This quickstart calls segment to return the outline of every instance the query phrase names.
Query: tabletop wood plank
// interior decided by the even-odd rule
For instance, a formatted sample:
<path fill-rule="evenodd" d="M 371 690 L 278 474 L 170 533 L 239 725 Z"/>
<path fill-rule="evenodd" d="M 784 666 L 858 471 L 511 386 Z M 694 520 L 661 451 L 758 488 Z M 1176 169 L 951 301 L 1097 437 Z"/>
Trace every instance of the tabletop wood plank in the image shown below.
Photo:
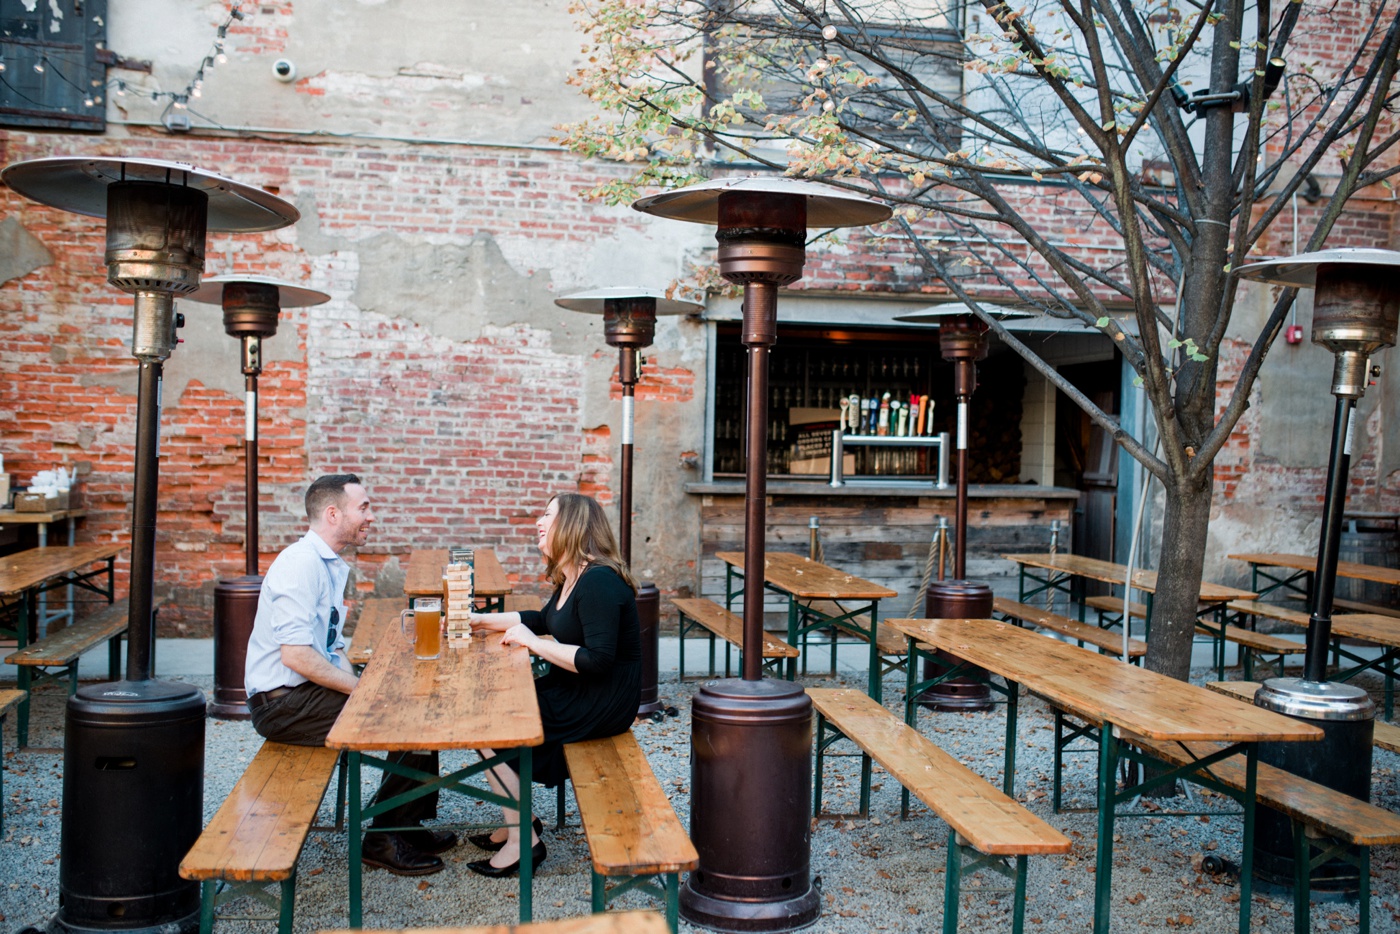
<path fill-rule="evenodd" d="M 1092 723 L 1112 722 L 1125 733 L 1161 740 L 1261 741 L 1318 740 L 1323 734 L 1317 727 L 1219 695 L 1202 688 L 1004 623 L 990 620 L 927 620 L 899 619 L 885 621 L 893 628 L 1020 684 Z"/>
<path fill-rule="evenodd" d="M 1009 553 L 1001 556 L 1017 564 L 1051 570 L 1112 584 L 1122 585 L 1126 579 L 1127 567 L 1113 562 L 1076 555 L 1057 553 Z M 1200 585 L 1199 600 L 1212 603 L 1238 599 L 1252 599 L 1257 596 L 1254 592 L 1202 580 Z M 1140 569 L 1133 574 L 1133 587 L 1148 593 L 1155 593 L 1158 588 L 1157 572 Z"/>
<path fill-rule="evenodd" d="M 82 518 L 86 516 L 86 509 L 81 508 L 73 509 L 65 509 L 42 512 L 19 512 L 11 508 L 2 508 L 0 512 L 0 527 L 6 524 L 48 524 L 62 520 Z"/>
<path fill-rule="evenodd" d="M 382 633 L 364 672 L 327 738 L 327 747 L 356 750 L 409 750 L 505 748 L 539 744 L 544 738 L 528 653 L 522 646 L 502 647 L 499 632 L 444 644 L 438 660 L 415 660 L 411 643 L 392 627 Z"/>
<path fill-rule="evenodd" d="M 443 591 L 442 570 L 448 563 L 448 549 L 419 549 L 411 553 L 405 575 L 404 592 L 409 597 L 441 595 Z M 477 548 L 474 554 L 474 592 L 479 597 L 499 597 L 511 593 L 512 588 L 493 549 Z"/>
<path fill-rule="evenodd" d="M 426 928 L 376 931 L 375 934 L 669 934 L 669 928 L 661 915 L 650 911 L 609 912 L 586 916 L 516 925 L 497 925 L 478 927 Z M 320 934 L 361 934 L 357 931 L 325 931 Z"/>
<path fill-rule="evenodd" d="M 878 600 L 896 597 L 898 592 L 796 554 L 784 552 L 768 552 L 765 556 L 765 580 L 774 587 L 802 599 L 847 599 Z M 742 573 L 744 568 L 744 556 L 742 552 L 719 552 L 715 556 Z"/>
<path fill-rule="evenodd" d="M 1240 553 L 1227 555 L 1230 559 L 1243 561 L 1252 565 L 1271 567 L 1280 567 L 1303 571 L 1315 571 L 1317 563 L 1316 556 L 1286 553 Z M 1384 567 L 1340 560 L 1337 565 L 1337 573 L 1339 577 L 1400 586 L 1400 569 Z"/>
<path fill-rule="evenodd" d="M 72 546 L 54 545 L 30 549 L 0 558 L 0 595 L 9 596 L 26 590 L 60 575 L 84 569 L 92 563 L 114 557 L 122 552 L 126 546 L 119 543 L 92 543 Z"/>
<path fill-rule="evenodd" d="M 401 611 L 407 608 L 406 598 L 379 597 L 366 600 L 352 634 L 350 651 L 346 654 L 353 665 L 361 666 L 368 663 L 380 638 L 390 629 L 401 629 L 399 619 Z"/>
<path fill-rule="evenodd" d="M 1341 614 L 1332 617 L 1331 636 L 1364 640 L 1391 647 L 1400 647 L 1400 618 L 1377 614 Z M 1306 628 L 1310 625 L 1310 614 L 1286 607 L 1249 601 L 1232 601 L 1226 608 Z"/>

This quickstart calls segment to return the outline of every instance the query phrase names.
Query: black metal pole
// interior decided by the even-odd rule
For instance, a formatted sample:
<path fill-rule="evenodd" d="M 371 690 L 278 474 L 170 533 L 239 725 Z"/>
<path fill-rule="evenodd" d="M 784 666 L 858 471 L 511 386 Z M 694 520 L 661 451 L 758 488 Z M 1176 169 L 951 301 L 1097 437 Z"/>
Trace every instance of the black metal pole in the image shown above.
<path fill-rule="evenodd" d="M 1310 620 L 1307 632 L 1304 679 L 1323 683 L 1331 629 L 1333 602 L 1340 541 L 1350 462 L 1350 420 L 1356 400 L 1340 395 L 1336 403 L 1331 452 L 1323 512 L 1322 531 L 1315 574 Z"/>
<path fill-rule="evenodd" d="M 143 681 L 151 679 L 153 639 L 153 600 L 158 478 L 158 461 L 163 361 L 142 357 L 139 365 L 134 487 L 131 544 L 131 563 L 126 680 Z"/>
<path fill-rule="evenodd" d="M 636 371 L 636 348 L 629 345 L 619 347 L 619 378 L 622 386 L 623 402 L 622 434 L 620 458 L 619 548 L 623 562 L 631 570 L 632 517 L 633 505 L 633 468 L 634 448 L 633 435 Z"/>
<path fill-rule="evenodd" d="M 246 407 L 245 416 L 245 484 L 246 488 L 245 517 L 246 528 L 245 541 L 246 552 L 245 573 L 250 576 L 259 575 L 259 523 L 258 436 L 257 418 L 258 412 L 258 377 L 256 373 L 250 373 L 245 376 Z"/>
<path fill-rule="evenodd" d="M 768 416 L 767 406 L 769 349 L 776 341 L 776 285 L 769 282 L 746 282 L 744 290 L 742 343 L 748 348 L 747 400 L 747 457 L 745 482 L 744 602 L 742 680 L 757 681 L 762 680 L 762 657 L 765 581 L 766 491 Z"/>

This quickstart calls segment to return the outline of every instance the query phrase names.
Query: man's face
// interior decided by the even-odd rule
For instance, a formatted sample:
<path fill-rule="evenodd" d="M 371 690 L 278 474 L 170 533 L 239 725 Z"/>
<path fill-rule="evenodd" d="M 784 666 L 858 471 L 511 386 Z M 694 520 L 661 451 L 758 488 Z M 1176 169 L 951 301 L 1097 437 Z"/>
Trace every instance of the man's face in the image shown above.
<path fill-rule="evenodd" d="M 367 543 L 370 528 L 374 519 L 371 503 L 367 492 L 363 486 L 358 484 L 347 484 L 344 490 L 344 497 L 342 503 L 328 507 L 326 513 L 327 525 L 332 529 L 337 541 L 333 544 L 337 551 L 352 545 L 362 546 Z"/>

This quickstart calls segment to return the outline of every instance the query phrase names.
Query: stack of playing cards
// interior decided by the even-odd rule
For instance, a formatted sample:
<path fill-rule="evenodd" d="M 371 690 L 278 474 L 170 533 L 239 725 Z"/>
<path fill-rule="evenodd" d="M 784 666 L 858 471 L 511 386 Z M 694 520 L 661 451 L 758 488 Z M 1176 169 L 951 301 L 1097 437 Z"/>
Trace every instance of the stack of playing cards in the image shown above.
<path fill-rule="evenodd" d="M 447 615 L 447 634 L 449 641 L 471 639 L 470 614 L 473 610 L 474 592 L 473 567 L 469 564 L 450 564 L 443 569 L 444 595 L 444 609 Z"/>

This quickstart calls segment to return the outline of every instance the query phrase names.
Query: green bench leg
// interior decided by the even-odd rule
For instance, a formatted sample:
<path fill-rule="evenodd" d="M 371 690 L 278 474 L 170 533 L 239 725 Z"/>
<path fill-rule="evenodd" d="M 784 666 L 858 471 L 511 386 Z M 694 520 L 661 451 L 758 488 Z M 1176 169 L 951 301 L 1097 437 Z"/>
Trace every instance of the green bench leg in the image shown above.
<path fill-rule="evenodd" d="M 957 928 L 961 886 L 961 858 L 955 830 L 949 829 L 948 852 L 945 882 L 945 894 L 943 918 L 943 934 L 956 934 Z"/>
<path fill-rule="evenodd" d="M 29 666 L 20 664 L 17 668 L 17 687 L 25 692 L 25 696 L 17 706 L 17 749 L 24 750 L 28 745 L 29 706 L 32 700 L 33 680 Z"/>
<path fill-rule="evenodd" d="M 557 787 L 556 802 L 556 818 L 555 831 L 563 830 L 566 825 L 566 796 L 567 780 L 561 782 Z"/>
<path fill-rule="evenodd" d="M 591 873 L 592 883 L 591 893 L 592 897 L 592 912 L 596 914 L 605 912 L 607 903 L 606 884 L 605 878 L 593 869 Z"/>
<path fill-rule="evenodd" d="M 296 870 L 294 866 L 291 875 L 280 883 L 281 895 L 279 907 L 279 917 L 278 928 L 279 934 L 292 934 L 295 899 L 296 875 Z"/>
<path fill-rule="evenodd" d="M 679 872 L 665 873 L 665 914 L 670 931 L 674 934 L 678 931 L 679 911 Z"/>

